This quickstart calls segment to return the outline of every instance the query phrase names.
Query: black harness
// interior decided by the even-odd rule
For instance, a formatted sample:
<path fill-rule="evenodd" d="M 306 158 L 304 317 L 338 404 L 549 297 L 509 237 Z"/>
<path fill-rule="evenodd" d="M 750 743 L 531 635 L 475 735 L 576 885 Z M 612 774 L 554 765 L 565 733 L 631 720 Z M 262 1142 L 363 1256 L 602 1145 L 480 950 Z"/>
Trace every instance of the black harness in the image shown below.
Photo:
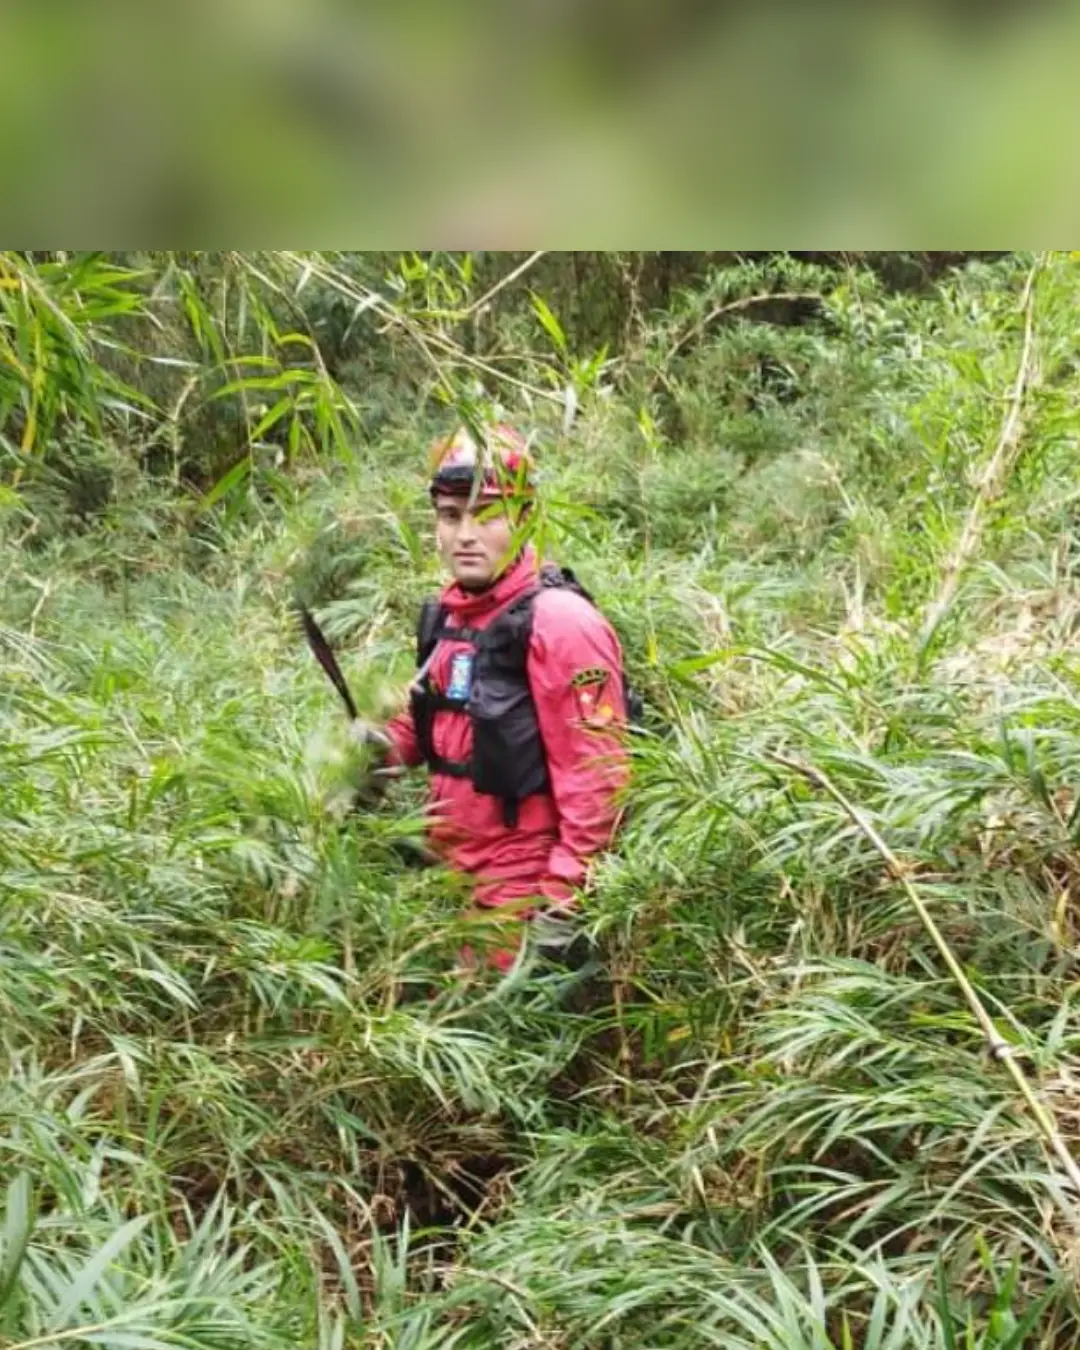
<path fill-rule="evenodd" d="M 593 603 L 592 598 L 569 570 L 547 565 L 539 572 L 538 585 L 513 603 L 482 630 L 447 626 L 445 611 L 437 600 L 428 600 L 423 606 L 417 632 L 417 663 L 422 673 L 412 690 L 411 709 L 420 753 L 431 771 L 471 780 L 477 792 L 501 798 L 506 827 L 516 827 L 521 800 L 550 790 L 546 758 L 527 675 L 527 658 L 535 598 L 544 587 L 569 588 Z M 438 642 L 444 639 L 469 645 L 474 652 L 468 695 L 456 698 L 434 689 L 425 668 Z M 449 760 L 436 753 L 433 738 L 434 716 L 442 710 L 468 714 L 472 728 L 472 751 L 469 761 Z"/>

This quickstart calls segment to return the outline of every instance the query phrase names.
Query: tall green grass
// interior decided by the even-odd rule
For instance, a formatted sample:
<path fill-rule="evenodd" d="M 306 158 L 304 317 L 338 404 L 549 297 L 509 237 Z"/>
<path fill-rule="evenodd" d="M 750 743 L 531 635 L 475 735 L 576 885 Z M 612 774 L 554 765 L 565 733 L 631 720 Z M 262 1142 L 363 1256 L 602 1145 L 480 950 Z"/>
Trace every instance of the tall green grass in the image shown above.
<path fill-rule="evenodd" d="M 1080 1149 L 1075 973 L 1080 689 L 1077 662 L 1077 263 L 1044 258 L 1031 284 L 1031 365 L 1010 472 L 983 501 L 980 537 L 930 648 L 922 640 L 1005 416 L 1022 354 L 1029 258 L 974 264 L 921 296 L 888 294 L 873 277 L 781 261 L 724 269 L 656 315 L 631 347 L 604 355 L 572 351 L 560 320 L 521 299 L 495 314 L 489 348 L 469 344 L 470 269 L 435 276 L 407 262 L 396 290 L 347 256 L 73 258 L 34 263 L 4 254 L 0 474 L 0 1344 L 10 1347 L 503 1347 L 1015 1350 L 1076 1344 L 1074 1198 L 903 894 L 838 803 L 772 757 L 796 758 L 826 772 L 893 848 L 1070 1147 Z M 474 398 L 477 361 L 515 377 L 487 390 L 544 431 L 545 540 L 586 579 L 623 633 L 630 666 L 650 705 L 625 832 L 584 909 L 603 967 L 585 988 L 533 966 L 462 989 L 451 975 L 466 928 L 453 879 L 404 866 L 401 849 L 422 830 L 422 785 L 399 783 L 380 807 L 349 810 L 363 768 L 290 614 L 295 589 L 316 607 L 370 716 L 393 707 L 408 673 L 414 606 L 438 582 L 426 532 L 423 447 L 445 397 Z M 820 295 L 797 325 L 763 320 L 739 300 L 769 290 Z M 326 314 L 355 313 L 371 350 L 334 370 Z M 383 400 L 376 417 L 359 376 L 363 358 Z M 286 353 L 284 310 L 305 340 Z M 270 426 L 270 394 L 292 401 Z"/>

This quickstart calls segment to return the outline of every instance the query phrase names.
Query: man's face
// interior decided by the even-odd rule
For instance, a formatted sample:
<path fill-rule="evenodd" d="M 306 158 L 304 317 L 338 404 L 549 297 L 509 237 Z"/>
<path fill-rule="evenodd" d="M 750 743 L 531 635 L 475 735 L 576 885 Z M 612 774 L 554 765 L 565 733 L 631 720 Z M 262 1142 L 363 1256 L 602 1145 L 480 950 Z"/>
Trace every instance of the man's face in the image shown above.
<path fill-rule="evenodd" d="M 435 499 L 436 525 L 436 541 L 441 558 L 459 584 L 467 590 L 479 590 L 489 585 L 505 568 L 513 556 L 514 525 L 510 514 L 501 498 L 480 498 L 472 504 L 466 498 L 439 494 Z"/>

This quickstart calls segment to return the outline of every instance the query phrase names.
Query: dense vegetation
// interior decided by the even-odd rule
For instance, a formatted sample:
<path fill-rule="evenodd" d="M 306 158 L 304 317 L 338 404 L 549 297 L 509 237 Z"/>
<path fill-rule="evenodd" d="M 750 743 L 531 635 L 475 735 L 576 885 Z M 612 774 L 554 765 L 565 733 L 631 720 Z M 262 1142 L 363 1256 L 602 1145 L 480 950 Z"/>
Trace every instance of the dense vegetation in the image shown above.
<path fill-rule="evenodd" d="M 0 1347 L 311 1347 L 864 1350 L 1055 1347 L 1080 1344 L 1073 1194 L 1047 1133 L 1080 1153 L 1080 1015 L 1076 1011 L 1080 724 L 1079 262 L 1068 256 L 912 260 L 764 255 L 692 262 L 643 256 L 5 255 L 0 265 Z M 545 501 L 537 526 L 544 547 L 576 568 L 617 624 L 649 708 L 626 829 L 586 905 L 604 968 L 583 990 L 532 966 L 463 989 L 452 977 L 461 899 L 449 878 L 402 859 L 421 827 L 422 783 L 402 782 L 379 807 L 348 813 L 361 765 L 290 611 L 295 592 L 315 606 L 368 716 L 393 708 L 408 673 L 414 609 L 438 579 L 427 533 L 424 449 L 433 431 L 492 402 L 540 434 Z M 1031 1111 L 984 1035 L 973 998 L 1050 1115 Z M 923 904 L 971 988 L 964 996 L 911 900 Z"/>

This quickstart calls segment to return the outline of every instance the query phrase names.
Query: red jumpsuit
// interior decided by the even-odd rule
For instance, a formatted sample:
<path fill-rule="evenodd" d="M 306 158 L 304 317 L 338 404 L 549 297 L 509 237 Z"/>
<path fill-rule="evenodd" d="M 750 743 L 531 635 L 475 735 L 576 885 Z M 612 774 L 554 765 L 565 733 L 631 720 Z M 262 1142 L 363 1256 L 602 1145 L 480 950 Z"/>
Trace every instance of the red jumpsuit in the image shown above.
<path fill-rule="evenodd" d="M 627 780 L 628 756 L 619 731 L 626 719 L 620 643 L 607 620 L 584 598 L 566 589 L 541 588 L 535 598 L 526 670 L 547 762 L 550 792 L 522 799 L 516 826 L 506 826 L 502 800 L 477 792 L 469 779 L 432 773 L 430 844 L 449 866 L 474 878 L 476 904 L 491 908 L 536 897 L 556 905 L 572 899 L 572 887 L 584 882 L 590 859 L 610 843 L 618 820 L 617 794 Z M 447 627 L 483 628 L 537 583 L 537 560 L 528 549 L 489 590 L 473 594 L 452 583 L 442 594 Z M 443 708 L 435 713 L 432 736 L 436 755 L 451 761 L 469 760 L 473 735 L 467 713 Z M 410 711 L 393 718 L 386 729 L 394 745 L 393 760 L 411 766 L 422 762 Z M 474 650 L 447 637 L 437 646 L 428 672 L 435 691 L 447 693 L 455 654 Z M 496 964 L 506 966 L 506 953 Z"/>

